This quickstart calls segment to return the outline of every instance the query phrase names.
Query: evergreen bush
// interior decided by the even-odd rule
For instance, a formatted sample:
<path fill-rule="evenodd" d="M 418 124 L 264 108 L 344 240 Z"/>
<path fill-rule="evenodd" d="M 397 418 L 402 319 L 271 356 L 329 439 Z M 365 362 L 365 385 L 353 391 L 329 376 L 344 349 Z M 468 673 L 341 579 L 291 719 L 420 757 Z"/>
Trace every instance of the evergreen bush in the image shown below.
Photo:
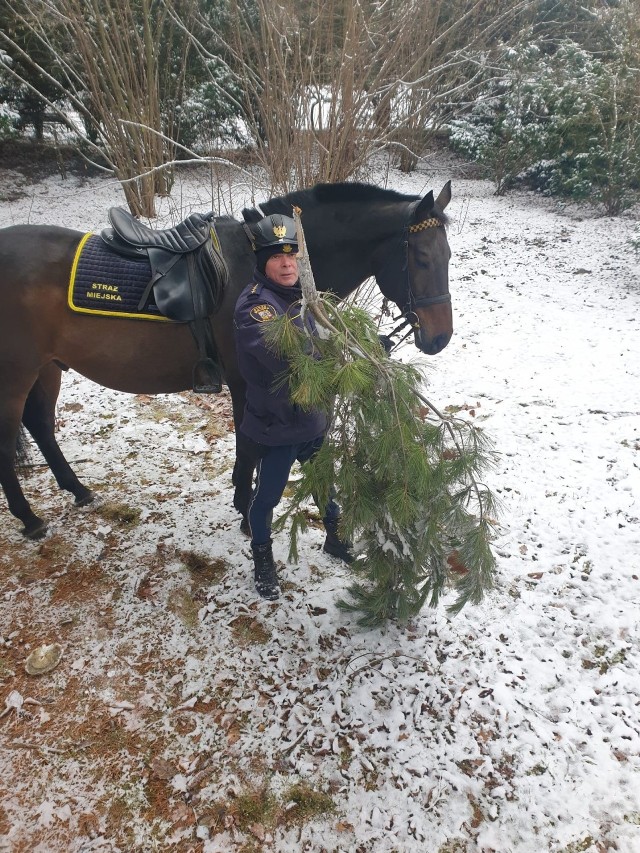
<path fill-rule="evenodd" d="M 519 180 L 548 195 L 561 195 L 603 206 L 607 213 L 614 214 L 633 205 L 640 189 L 640 70 L 614 58 L 600 59 L 571 41 L 562 41 L 551 53 L 534 44 L 508 52 L 504 74 L 493 82 L 468 115 L 452 124 L 451 142 L 454 149 L 482 163 L 500 195 Z"/>
<path fill-rule="evenodd" d="M 16 136 L 18 132 L 17 125 L 20 117 L 19 113 L 14 104 L 18 88 L 12 81 L 8 74 L 2 67 L 11 65 L 11 59 L 7 53 L 0 46 L 0 140 Z"/>
<path fill-rule="evenodd" d="M 186 148 L 206 154 L 221 148 L 248 144 L 249 139 L 242 122 L 240 112 L 233 99 L 237 95 L 234 82 L 219 63 L 213 61 L 207 64 L 211 79 L 194 85 L 182 103 L 176 106 L 176 140 Z"/>

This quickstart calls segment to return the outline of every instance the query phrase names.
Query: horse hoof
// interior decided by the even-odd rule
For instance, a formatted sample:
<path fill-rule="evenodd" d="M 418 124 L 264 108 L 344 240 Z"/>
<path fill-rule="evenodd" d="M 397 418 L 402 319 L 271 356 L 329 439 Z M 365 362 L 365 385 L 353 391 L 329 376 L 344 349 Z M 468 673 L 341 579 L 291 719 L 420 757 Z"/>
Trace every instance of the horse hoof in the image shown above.
<path fill-rule="evenodd" d="M 93 492 L 87 491 L 86 495 L 76 497 L 75 502 L 75 507 L 83 507 L 88 505 L 93 502 L 95 496 Z"/>
<path fill-rule="evenodd" d="M 47 523 L 39 520 L 36 525 L 28 527 L 25 526 L 22 531 L 23 535 L 29 540 L 34 541 L 43 538 L 47 530 Z"/>

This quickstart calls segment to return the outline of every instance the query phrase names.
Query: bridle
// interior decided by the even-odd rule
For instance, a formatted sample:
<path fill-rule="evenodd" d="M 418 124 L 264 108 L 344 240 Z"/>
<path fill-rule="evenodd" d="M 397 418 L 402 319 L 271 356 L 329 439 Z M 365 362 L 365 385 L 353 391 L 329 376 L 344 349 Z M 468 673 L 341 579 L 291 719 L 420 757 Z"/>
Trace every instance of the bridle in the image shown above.
<path fill-rule="evenodd" d="M 428 297 L 416 297 L 412 290 L 409 276 L 408 253 L 409 246 L 408 235 L 412 233 L 418 233 L 428 228 L 444 227 L 444 223 L 438 217 L 431 217 L 419 222 L 405 226 L 400 246 L 403 252 L 402 267 L 406 272 L 406 300 L 399 316 L 393 319 L 397 320 L 402 317 L 402 321 L 387 335 L 383 336 L 388 342 L 387 351 L 390 352 L 398 346 L 420 327 L 420 322 L 415 309 L 451 302 L 451 293 Z M 408 324 L 411 328 L 394 344 L 391 339 L 401 332 Z M 388 301 L 387 296 L 384 301 Z"/>

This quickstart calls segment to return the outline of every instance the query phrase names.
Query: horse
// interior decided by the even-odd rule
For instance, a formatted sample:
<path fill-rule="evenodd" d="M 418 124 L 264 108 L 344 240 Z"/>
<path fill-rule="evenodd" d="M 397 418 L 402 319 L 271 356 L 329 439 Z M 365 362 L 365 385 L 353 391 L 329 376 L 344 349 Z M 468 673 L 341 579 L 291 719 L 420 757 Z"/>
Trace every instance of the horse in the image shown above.
<path fill-rule="evenodd" d="M 23 535 L 32 540 L 44 535 L 47 523 L 32 511 L 19 483 L 16 466 L 23 426 L 32 436 L 61 489 L 70 491 L 79 507 L 92 501 L 93 493 L 81 483 L 64 456 L 55 438 L 55 410 L 63 370 L 71 368 L 100 385 L 123 392 L 149 395 L 182 391 L 191 388 L 193 366 L 198 356 L 194 339 L 185 324 L 73 313 L 66 302 L 71 267 L 83 232 L 55 225 L 25 224 L 0 228 L 0 481 L 11 513 L 23 524 Z M 246 232 L 246 224 L 273 213 L 292 215 L 293 206 L 300 208 L 309 257 L 318 289 L 344 298 L 373 276 L 385 298 L 398 306 L 404 325 L 410 324 L 416 347 L 425 354 L 437 354 L 448 344 L 453 332 L 448 270 L 451 254 L 446 233 L 446 207 L 451 198 L 451 182 L 446 183 L 436 200 L 432 190 L 422 197 L 358 183 L 324 184 L 284 195 L 243 211 L 244 223 L 230 217 L 215 217 L 215 228 L 229 274 L 219 309 L 209 318 L 223 376 L 230 391 L 236 435 L 236 457 L 233 471 L 234 507 L 245 518 L 251 494 L 255 464 L 238 431 L 244 409 L 245 385 L 237 367 L 233 331 L 234 306 L 241 291 L 251 279 L 256 260 Z"/>

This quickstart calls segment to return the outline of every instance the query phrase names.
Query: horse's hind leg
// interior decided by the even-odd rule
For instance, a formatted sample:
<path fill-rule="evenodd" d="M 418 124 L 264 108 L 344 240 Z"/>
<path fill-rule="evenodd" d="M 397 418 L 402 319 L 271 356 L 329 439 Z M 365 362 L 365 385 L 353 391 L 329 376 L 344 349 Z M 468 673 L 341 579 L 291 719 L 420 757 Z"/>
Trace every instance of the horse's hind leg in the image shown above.
<path fill-rule="evenodd" d="M 22 421 L 34 439 L 56 479 L 59 487 L 72 493 L 78 506 L 84 506 L 93 500 L 93 493 L 80 482 L 64 456 L 55 438 L 55 407 L 61 384 L 61 370 L 54 364 L 48 364 L 41 370 L 37 380 L 30 391 L 25 404 Z"/>
<path fill-rule="evenodd" d="M 7 399 L 0 402 L 0 484 L 4 491 L 10 512 L 24 524 L 23 534 L 29 538 L 38 538 L 46 532 L 46 523 L 33 512 L 22 490 L 15 468 L 23 398 L 16 397 L 12 398 L 7 394 Z"/>

